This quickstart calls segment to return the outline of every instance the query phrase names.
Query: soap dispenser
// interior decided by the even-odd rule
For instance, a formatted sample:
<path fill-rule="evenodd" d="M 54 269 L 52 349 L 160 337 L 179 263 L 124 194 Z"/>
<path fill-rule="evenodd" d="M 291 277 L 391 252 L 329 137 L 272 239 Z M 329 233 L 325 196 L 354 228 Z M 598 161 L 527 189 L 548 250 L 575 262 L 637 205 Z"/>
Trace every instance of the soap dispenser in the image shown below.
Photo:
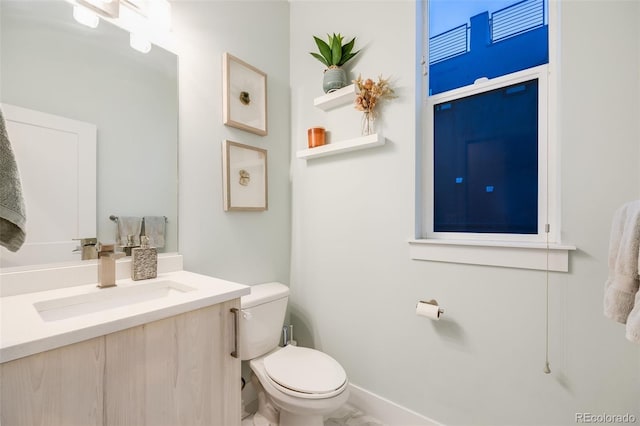
<path fill-rule="evenodd" d="M 129 234 L 127 237 L 127 243 L 125 246 L 121 246 L 121 247 L 127 257 L 132 255 L 132 251 L 135 247 L 136 248 L 141 246 L 135 242 L 134 235 Z"/>
<path fill-rule="evenodd" d="M 132 249 L 131 276 L 133 280 L 143 280 L 157 277 L 157 248 L 149 246 L 149 236 L 141 236 L 141 246 Z"/>

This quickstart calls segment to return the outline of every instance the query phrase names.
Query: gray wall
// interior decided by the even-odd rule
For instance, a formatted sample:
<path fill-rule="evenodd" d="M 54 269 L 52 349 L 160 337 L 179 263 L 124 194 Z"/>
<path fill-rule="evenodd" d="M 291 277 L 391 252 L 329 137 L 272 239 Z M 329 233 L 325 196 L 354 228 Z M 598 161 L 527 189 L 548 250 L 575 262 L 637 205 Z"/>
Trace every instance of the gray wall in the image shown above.
<path fill-rule="evenodd" d="M 184 258 L 185 269 L 247 284 L 274 281 L 289 282 L 290 226 L 289 138 L 290 109 L 289 94 L 289 52 L 288 3 L 283 1 L 176 1 L 172 3 L 173 29 L 178 45 L 180 60 L 180 131 L 180 194 L 179 198 L 180 224 L 179 246 Z M 222 125 L 222 60 L 225 51 L 267 73 L 268 135 L 264 137 Z M 221 145 L 224 138 L 268 150 L 269 210 L 262 212 L 223 212 Z"/>

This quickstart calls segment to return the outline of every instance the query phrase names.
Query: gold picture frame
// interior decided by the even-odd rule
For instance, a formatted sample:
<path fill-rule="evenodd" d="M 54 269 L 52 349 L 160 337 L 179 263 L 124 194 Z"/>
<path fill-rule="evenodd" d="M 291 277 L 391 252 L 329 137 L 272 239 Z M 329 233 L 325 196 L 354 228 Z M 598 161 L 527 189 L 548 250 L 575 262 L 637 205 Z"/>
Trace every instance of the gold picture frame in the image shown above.
<path fill-rule="evenodd" d="M 236 57 L 225 52 L 223 56 L 223 121 L 225 125 L 237 128 L 263 136 L 267 135 L 267 74 Z"/>
<path fill-rule="evenodd" d="M 264 211 L 268 209 L 267 151 L 266 149 L 259 148 L 224 139 L 222 156 L 223 164 L 223 193 L 224 211 Z"/>

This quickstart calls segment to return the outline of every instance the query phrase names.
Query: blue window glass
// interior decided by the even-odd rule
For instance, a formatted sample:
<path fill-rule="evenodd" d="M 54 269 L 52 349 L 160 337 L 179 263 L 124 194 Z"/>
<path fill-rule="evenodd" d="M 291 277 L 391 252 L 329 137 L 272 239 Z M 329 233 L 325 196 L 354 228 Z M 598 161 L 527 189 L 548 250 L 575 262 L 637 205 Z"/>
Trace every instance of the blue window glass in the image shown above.
<path fill-rule="evenodd" d="M 485 77 L 490 79 L 548 63 L 549 59 L 548 38 L 547 7 L 546 0 L 527 0 L 521 1 L 499 0 L 429 0 L 429 96 L 472 84 L 476 79 Z"/>
<path fill-rule="evenodd" d="M 533 234 L 538 233 L 538 80 L 536 79 L 434 105 L 434 232 Z"/>

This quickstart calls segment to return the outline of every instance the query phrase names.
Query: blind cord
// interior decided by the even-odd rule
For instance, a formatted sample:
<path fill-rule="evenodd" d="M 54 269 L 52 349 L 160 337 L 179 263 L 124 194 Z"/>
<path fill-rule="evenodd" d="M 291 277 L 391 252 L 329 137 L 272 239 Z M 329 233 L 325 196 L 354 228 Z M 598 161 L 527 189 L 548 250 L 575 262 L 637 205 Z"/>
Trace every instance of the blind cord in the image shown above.
<path fill-rule="evenodd" d="M 545 319 L 545 365 L 543 371 L 546 375 L 551 373 L 549 359 L 549 298 L 550 300 L 549 291 L 549 251 L 550 253 L 549 242 L 550 223 L 549 216 L 549 177 L 550 157 L 549 146 L 550 142 L 549 125 L 546 126 L 546 144 L 545 148 L 546 160 L 546 220 L 545 228 L 546 242 L 546 258 L 545 279 L 546 289 L 545 296 L 546 300 Z M 548 85 L 547 87 L 547 93 L 549 90 Z"/>
<path fill-rule="evenodd" d="M 546 282 L 546 302 L 545 323 L 546 327 L 545 342 L 545 365 L 543 371 L 546 375 L 551 373 L 549 359 L 549 224 L 545 224 L 546 240 L 546 270 L 545 274 Z"/>

